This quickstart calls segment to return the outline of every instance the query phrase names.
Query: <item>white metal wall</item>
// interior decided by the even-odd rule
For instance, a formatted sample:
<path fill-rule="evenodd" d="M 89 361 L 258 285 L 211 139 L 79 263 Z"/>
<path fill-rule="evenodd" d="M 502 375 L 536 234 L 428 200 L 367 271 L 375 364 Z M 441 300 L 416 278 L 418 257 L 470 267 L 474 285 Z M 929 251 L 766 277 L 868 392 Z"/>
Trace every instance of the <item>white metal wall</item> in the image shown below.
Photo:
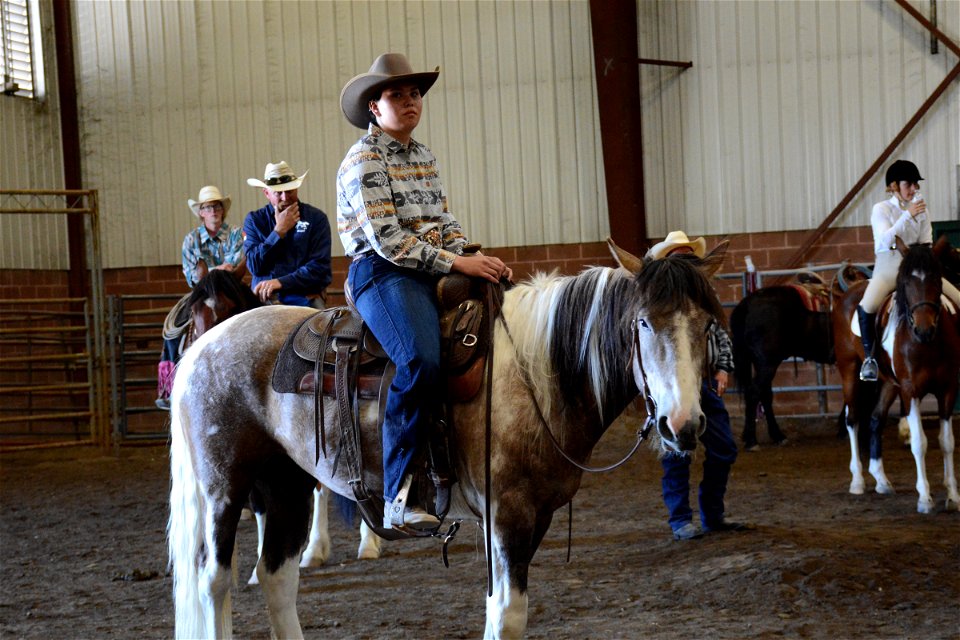
<path fill-rule="evenodd" d="M 638 1 L 639 52 L 641 57 L 693 61 L 693 69 L 641 66 L 644 159 L 649 235 L 662 236 L 672 229 L 714 234 L 813 228 L 824 220 L 959 60 L 941 44 L 937 55 L 930 55 L 930 35 L 895 2 L 888 0 L 669 2 Z M 960 81 L 955 81 L 888 161 L 900 157 L 914 160 L 926 179 L 922 186 L 935 220 L 958 218 L 957 171 L 960 155 Z M 883 193 L 882 169 L 834 225 L 843 226 L 868 225 L 870 209 Z M 937 0 L 940 30 L 960 42 L 960 2 Z M 926 16 L 929 2 L 914 0 L 912 4 Z"/>
<path fill-rule="evenodd" d="M 536 0 L 241 2 L 118 0 L 113 2 L 78 0 L 74 7 L 85 187 L 100 189 L 107 268 L 178 263 L 180 239 L 195 222 L 185 203 L 204 184 L 217 183 L 235 198 L 229 221 L 236 224 L 263 199 L 244 179 L 260 175 L 267 160 L 287 159 L 298 170 L 311 169 L 301 197 L 335 215 L 333 177 L 345 150 L 360 135 L 339 114 L 340 87 L 384 50 L 405 51 L 419 69 L 441 65 L 441 78 L 430 94 L 418 136 L 438 153 L 453 208 L 474 238 L 488 245 L 522 245 L 603 240 L 608 229 L 587 0 Z M 928 35 L 892 0 L 683 2 L 638 1 L 639 56 L 693 61 L 694 68 L 640 67 L 649 234 L 658 237 L 675 228 L 713 234 L 812 228 L 826 216 L 958 60 L 945 48 L 930 56 Z M 62 185 L 55 94 L 41 107 L 0 96 L 0 187 L 43 187 Z M 955 82 L 894 155 L 915 160 L 928 180 L 924 186 L 935 220 L 957 217 L 960 149 L 960 82 Z M 66 268 L 63 225 L 0 222 L 0 267 Z M 864 225 L 883 188 L 875 178 L 837 224 Z M 938 0 L 941 30 L 960 41 L 960 2 Z M 51 36 L 46 43 L 49 86 L 55 89 Z M 924 13 L 928 2 L 913 0 Z"/>
<path fill-rule="evenodd" d="M 44 53 L 42 62 L 45 70 L 46 95 L 42 101 L 0 95 L 0 189 L 62 189 L 64 182 L 56 67 L 53 32 L 52 0 L 42 0 L 40 4 Z M 36 215 L 0 215 L 0 268 L 14 267 L 36 269 L 66 269 L 69 265 L 66 216 Z"/>
<path fill-rule="evenodd" d="M 99 190 L 105 225 L 105 267 L 178 263 L 181 239 L 196 221 L 185 204 L 205 183 L 217 184 L 234 198 L 228 222 L 241 225 L 245 212 L 262 205 L 262 193 L 244 184 L 247 177 L 261 177 L 266 162 L 286 159 L 297 171 L 310 170 L 300 197 L 326 211 L 335 224 L 335 173 L 346 150 L 362 133 L 348 124 L 339 110 L 339 90 L 349 78 L 367 70 L 378 53 L 404 51 L 418 69 L 441 67 L 441 78 L 427 97 L 424 120 L 416 135 L 438 154 L 453 209 L 473 239 L 492 246 L 588 241 L 606 235 L 607 223 L 587 0 L 532 2 L 438 1 L 374 2 L 331 1 L 319 2 L 159 2 L 132 0 L 125 2 L 76 2 L 84 182 Z M 342 254 L 342 246 L 334 239 L 334 254 Z"/>

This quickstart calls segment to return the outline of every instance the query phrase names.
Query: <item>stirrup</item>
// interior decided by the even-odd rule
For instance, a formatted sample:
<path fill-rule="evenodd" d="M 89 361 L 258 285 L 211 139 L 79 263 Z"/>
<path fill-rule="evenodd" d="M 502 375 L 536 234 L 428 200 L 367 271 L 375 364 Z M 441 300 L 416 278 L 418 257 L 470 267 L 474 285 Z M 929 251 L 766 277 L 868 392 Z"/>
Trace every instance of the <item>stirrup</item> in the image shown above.
<path fill-rule="evenodd" d="M 413 478 L 412 474 L 408 474 L 405 479 L 396 497 L 393 501 L 385 504 L 384 513 L 384 528 L 394 528 L 402 531 L 406 529 L 427 530 L 437 529 L 442 524 L 438 518 L 430 514 L 422 508 L 408 505 L 407 501 Z"/>
<path fill-rule="evenodd" d="M 860 370 L 859 377 L 861 381 L 870 382 L 876 382 L 878 379 L 878 365 L 876 359 L 872 357 L 866 357 L 863 362 Z"/>

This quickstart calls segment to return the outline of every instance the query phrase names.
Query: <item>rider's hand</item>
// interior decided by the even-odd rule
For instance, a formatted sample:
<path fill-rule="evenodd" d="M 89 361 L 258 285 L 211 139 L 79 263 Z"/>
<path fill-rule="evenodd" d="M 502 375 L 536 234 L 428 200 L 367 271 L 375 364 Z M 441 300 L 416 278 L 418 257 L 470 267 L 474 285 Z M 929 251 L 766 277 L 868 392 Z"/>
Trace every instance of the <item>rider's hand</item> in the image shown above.
<path fill-rule="evenodd" d="M 512 270 L 503 263 L 499 258 L 483 255 L 478 253 L 466 256 L 456 256 L 452 266 L 452 271 L 456 271 L 472 277 L 479 277 L 495 283 L 499 282 L 503 278 L 512 280 Z"/>
<path fill-rule="evenodd" d="M 274 293 L 282 289 L 282 283 L 277 279 L 271 279 L 257 283 L 253 290 L 260 300 L 265 303 L 269 302 Z"/>
<path fill-rule="evenodd" d="M 915 218 L 919 215 L 925 213 L 927 208 L 924 200 L 920 200 L 919 202 L 911 202 L 908 206 L 908 211 L 910 212 L 911 216 Z"/>
<path fill-rule="evenodd" d="M 293 228 L 300 219 L 299 210 L 299 203 L 295 201 L 288 204 L 282 208 L 277 210 L 275 215 L 276 221 L 274 230 L 282 238 Z"/>
<path fill-rule="evenodd" d="M 715 374 L 714 379 L 716 383 L 716 390 L 718 395 L 722 396 L 726 390 L 728 385 L 728 372 L 720 370 Z"/>

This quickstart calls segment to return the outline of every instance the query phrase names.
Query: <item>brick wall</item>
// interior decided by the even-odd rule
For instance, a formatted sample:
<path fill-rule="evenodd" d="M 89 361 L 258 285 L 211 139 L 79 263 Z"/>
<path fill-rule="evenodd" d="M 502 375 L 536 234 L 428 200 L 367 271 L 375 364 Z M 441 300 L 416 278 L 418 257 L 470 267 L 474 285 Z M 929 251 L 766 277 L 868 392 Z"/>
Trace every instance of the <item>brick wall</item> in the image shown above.
<path fill-rule="evenodd" d="M 614 265 L 605 242 L 578 244 L 490 248 L 487 253 L 500 257 L 513 268 L 516 279 L 522 279 L 538 270 L 548 272 L 556 269 L 565 274 L 573 274 L 590 265 Z M 104 270 L 104 283 L 106 295 L 165 294 L 161 299 L 126 302 L 126 309 L 168 309 L 176 297 L 188 291 L 179 266 L 163 266 Z M 759 270 L 781 268 L 808 236 L 809 230 L 735 235 L 731 236 L 726 262 L 719 272 L 732 273 L 744 271 L 744 257 L 749 254 Z M 828 230 L 819 245 L 809 252 L 805 264 L 837 263 L 846 260 L 857 262 L 872 262 L 872 233 L 869 227 Z M 67 272 L 28 270 L 0 270 L 0 299 L 63 297 L 67 295 Z M 775 398 L 778 415 L 817 414 L 820 409 L 818 395 L 814 393 L 782 393 Z M 775 386 L 794 386 L 815 381 L 814 365 L 782 366 L 774 382 Z M 333 281 L 329 304 L 342 304 L 341 289 L 350 260 L 336 257 L 333 261 Z M 742 297 L 740 281 L 716 281 L 722 302 L 734 303 Z M 158 426 L 154 423 L 165 418 L 165 413 L 139 415 L 136 422 L 149 430 Z M 829 393 L 827 403 L 828 412 L 839 411 L 842 404 L 839 393 Z M 737 396 L 729 396 L 728 407 L 732 415 L 742 415 L 742 404 Z M 825 367 L 826 384 L 839 383 L 835 368 Z M 138 348 L 159 350 L 159 338 L 155 341 L 142 340 Z M 707 238 L 708 247 L 712 247 L 723 238 L 713 235 Z M 138 402 L 148 402 L 151 390 L 145 390 Z"/>

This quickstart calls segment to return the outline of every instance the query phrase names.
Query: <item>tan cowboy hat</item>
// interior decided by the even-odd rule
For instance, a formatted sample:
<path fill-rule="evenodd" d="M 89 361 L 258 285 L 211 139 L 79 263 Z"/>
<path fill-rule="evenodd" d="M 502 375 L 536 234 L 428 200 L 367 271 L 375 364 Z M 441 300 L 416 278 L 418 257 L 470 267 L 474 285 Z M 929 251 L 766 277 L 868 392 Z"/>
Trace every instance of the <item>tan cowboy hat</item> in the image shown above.
<path fill-rule="evenodd" d="M 188 205 L 195 216 L 199 217 L 199 211 L 201 206 L 205 203 L 215 201 L 220 201 L 224 209 L 224 217 L 228 212 L 231 205 L 231 197 L 222 195 L 218 187 L 211 185 L 201 187 L 197 200 L 188 199 Z"/>
<path fill-rule="evenodd" d="M 683 231 L 671 231 L 663 241 L 652 246 L 647 253 L 647 257 L 654 259 L 660 259 L 667 256 L 676 249 L 682 247 L 690 247 L 695 255 L 701 259 L 706 253 L 706 242 L 704 238 L 700 237 L 691 241 Z"/>
<path fill-rule="evenodd" d="M 277 163 L 268 163 L 264 169 L 264 181 L 254 178 L 247 179 L 247 184 L 251 186 L 265 188 L 278 192 L 287 191 L 299 188 L 308 171 L 298 177 L 285 161 L 281 161 Z"/>
<path fill-rule="evenodd" d="M 398 53 L 387 53 L 381 55 L 375 60 L 367 73 L 357 75 L 345 84 L 341 92 L 340 101 L 341 109 L 349 122 L 358 128 L 366 129 L 369 123 L 369 101 L 378 95 L 385 85 L 406 81 L 418 84 L 421 95 L 425 95 L 435 82 L 439 75 L 439 65 L 433 72 L 414 72 L 405 55 Z"/>

